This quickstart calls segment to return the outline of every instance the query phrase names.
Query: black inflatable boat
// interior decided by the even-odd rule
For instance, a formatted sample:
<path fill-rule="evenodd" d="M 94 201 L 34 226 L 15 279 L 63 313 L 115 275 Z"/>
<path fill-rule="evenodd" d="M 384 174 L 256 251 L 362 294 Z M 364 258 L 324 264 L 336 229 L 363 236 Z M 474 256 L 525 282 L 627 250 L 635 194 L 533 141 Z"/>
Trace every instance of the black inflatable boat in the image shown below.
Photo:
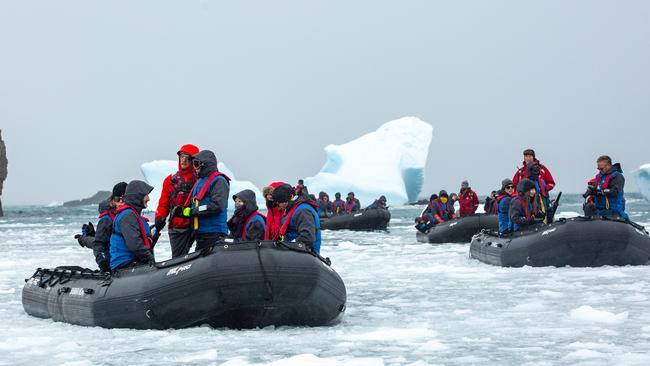
<path fill-rule="evenodd" d="M 383 230 L 387 229 L 391 216 L 389 210 L 385 209 L 366 209 L 356 213 L 347 215 L 334 216 L 327 218 L 321 218 L 321 229 L 326 230 L 351 230 L 362 231 Z"/>
<path fill-rule="evenodd" d="M 479 233 L 483 229 L 498 231 L 498 215 L 493 215 L 477 214 L 475 215 L 467 216 L 445 222 L 434 226 L 425 233 L 417 231 L 416 236 L 418 242 L 439 244 L 446 243 L 469 243 L 474 235 Z"/>
<path fill-rule="evenodd" d="M 193 253 L 170 261 L 124 269 L 112 275 L 76 268 L 39 269 L 27 280 L 22 293 L 23 308 L 30 315 L 78 325 L 111 328 L 156 329 L 179 328 L 208 324 L 214 327 L 249 328 L 279 325 L 321 326 L 336 323 L 344 313 L 346 305 L 346 288 L 340 277 L 330 266 L 328 260 L 316 256 L 297 243 L 253 242 L 247 243 L 223 243 L 206 252 Z"/>
<path fill-rule="evenodd" d="M 518 232 L 500 237 L 494 233 L 482 232 L 473 239 L 470 250 L 471 257 L 485 263 L 507 267 L 536 266 L 553 266 L 594 267 L 606 265 L 646 265 L 650 257 L 650 237 L 643 227 L 617 220 L 580 218 L 562 219 L 549 225 L 541 225 L 525 231 Z"/>

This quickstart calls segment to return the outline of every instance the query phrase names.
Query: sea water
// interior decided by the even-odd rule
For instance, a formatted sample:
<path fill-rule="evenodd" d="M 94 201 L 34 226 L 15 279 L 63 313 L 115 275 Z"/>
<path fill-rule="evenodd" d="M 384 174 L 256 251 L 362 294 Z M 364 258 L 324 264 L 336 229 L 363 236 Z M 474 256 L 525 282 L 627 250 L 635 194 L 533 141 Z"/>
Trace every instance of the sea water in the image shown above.
<path fill-rule="evenodd" d="M 330 327 L 272 327 L 250 330 L 213 329 L 206 326 L 180 330 L 151 331 L 81 327 L 28 316 L 21 306 L 21 288 L 36 268 L 63 265 L 95 266 L 91 250 L 79 247 L 73 238 L 83 223 L 96 220 L 96 211 L 93 207 L 71 209 L 60 207 L 8 207 L 0 221 L 0 364 L 51 365 L 176 365 L 180 364 L 271 365 L 555 365 L 650 365 L 650 266 L 585 268 L 499 268 L 469 259 L 469 244 L 429 245 L 416 242 L 413 220 L 423 207 L 391 208 L 393 218 L 388 232 L 324 232 L 322 254 L 331 258 L 333 268 L 343 277 L 348 293 L 347 311 L 341 323 Z M 632 220 L 650 226 L 650 205 L 637 196 L 632 195 L 627 204 Z M 568 195 L 561 207 L 562 212 L 581 212 L 580 197 Z M 169 243 L 165 233 L 155 249 L 158 260 L 170 257 Z"/>

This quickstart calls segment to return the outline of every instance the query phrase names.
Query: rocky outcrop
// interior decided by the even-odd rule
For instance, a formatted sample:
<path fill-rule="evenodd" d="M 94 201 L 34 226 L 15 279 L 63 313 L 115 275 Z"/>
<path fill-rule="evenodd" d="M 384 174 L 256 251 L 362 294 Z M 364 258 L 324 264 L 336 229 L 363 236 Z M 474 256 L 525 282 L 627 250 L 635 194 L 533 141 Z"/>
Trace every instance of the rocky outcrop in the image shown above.
<path fill-rule="evenodd" d="M 0 131 L 0 217 L 4 216 L 3 215 L 1 197 L 3 189 L 3 184 L 7 176 L 7 172 L 8 162 L 6 154 L 6 147 L 1 135 L 1 129 Z"/>
<path fill-rule="evenodd" d="M 90 205 L 96 205 L 103 201 L 111 197 L 112 192 L 108 191 L 99 191 L 94 195 L 88 198 L 66 202 L 62 205 L 65 207 L 74 207 Z"/>

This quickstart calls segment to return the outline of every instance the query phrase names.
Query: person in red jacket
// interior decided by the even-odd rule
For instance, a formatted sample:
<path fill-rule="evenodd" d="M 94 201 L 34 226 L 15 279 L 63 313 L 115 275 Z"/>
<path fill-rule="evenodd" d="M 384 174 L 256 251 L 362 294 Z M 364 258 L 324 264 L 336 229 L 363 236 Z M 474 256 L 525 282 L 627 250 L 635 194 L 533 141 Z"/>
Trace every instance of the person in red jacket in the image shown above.
<path fill-rule="evenodd" d="M 193 187 L 198 178 L 192 166 L 191 157 L 199 152 L 199 148 L 191 144 L 187 144 L 182 146 L 177 153 L 178 159 L 178 170 L 175 174 L 170 175 L 165 178 L 155 217 L 155 226 L 159 233 L 164 227 L 168 216 L 171 216 L 168 228 L 172 253 L 172 258 L 178 257 L 187 254 L 194 240 L 189 218 L 182 217 L 174 212 L 186 206 Z"/>
<path fill-rule="evenodd" d="M 460 217 L 469 216 L 474 215 L 479 205 L 479 200 L 477 195 L 469 186 L 468 180 L 461 183 L 461 188 L 458 196 L 459 198 L 459 203 L 460 207 L 459 212 Z"/>
<path fill-rule="evenodd" d="M 517 186 L 521 180 L 525 178 L 529 178 L 528 165 L 534 162 L 536 162 L 540 167 L 539 177 L 545 182 L 546 186 L 546 192 L 550 192 L 554 188 L 556 184 L 552 175 L 549 169 L 543 164 L 536 159 L 535 152 L 533 149 L 526 149 L 523 153 L 524 156 L 523 167 L 520 168 L 519 167 L 512 180 L 514 185 Z"/>
<path fill-rule="evenodd" d="M 264 240 L 278 240 L 280 236 L 281 224 L 281 219 L 283 215 L 283 212 L 273 200 L 273 193 L 276 187 L 286 184 L 283 182 L 274 182 L 263 188 L 263 195 L 265 199 L 267 208 L 266 223 L 266 232 L 265 230 Z"/>

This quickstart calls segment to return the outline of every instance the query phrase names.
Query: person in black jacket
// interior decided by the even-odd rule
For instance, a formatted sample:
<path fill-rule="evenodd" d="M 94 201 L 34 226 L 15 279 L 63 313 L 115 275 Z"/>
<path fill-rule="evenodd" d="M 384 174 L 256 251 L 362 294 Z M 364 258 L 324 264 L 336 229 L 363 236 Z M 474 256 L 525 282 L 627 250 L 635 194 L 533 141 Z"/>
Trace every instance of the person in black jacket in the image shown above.
<path fill-rule="evenodd" d="M 74 235 L 81 246 L 92 249 L 95 257 L 96 262 L 102 272 L 110 272 L 110 240 L 113 230 L 113 224 L 116 209 L 120 206 L 127 186 L 127 182 L 121 182 L 116 184 L 113 188 L 111 196 L 106 200 L 99 203 L 99 218 L 96 231 L 90 222 L 82 227 L 83 235 Z"/>
<path fill-rule="evenodd" d="M 316 253 L 320 253 L 321 240 L 320 225 L 320 219 L 317 212 L 318 206 L 315 201 L 309 200 L 299 197 L 293 198 L 294 192 L 291 186 L 286 183 L 275 188 L 273 192 L 273 200 L 283 212 L 283 216 L 281 222 L 280 236 L 283 241 L 290 242 L 294 241 L 302 243 L 306 245 Z"/>
<path fill-rule="evenodd" d="M 230 233 L 230 237 L 236 240 L 253 241 L 260 241 L 264 239 L 266 228 L 265 222 L 266 218 L 258 212 L 258 207 L 256 203 L 256 197 L 254 191 L 246 189 L 233 196 L 236 208 L 234 213 L 228 222 L 228 226 Z"/>
<path fill-rule="evenodd" d="M 535 198 L 537 193 L 534 182 L 526 178 L 521 180 L 517 186 L 517 190 L 518 194 L 513 196 L 510 202 L 509 212 L 511 231 L 519 231 L 522 226 L 530 226 L 542 221 L 545 218 L 539 207 Z"/>

